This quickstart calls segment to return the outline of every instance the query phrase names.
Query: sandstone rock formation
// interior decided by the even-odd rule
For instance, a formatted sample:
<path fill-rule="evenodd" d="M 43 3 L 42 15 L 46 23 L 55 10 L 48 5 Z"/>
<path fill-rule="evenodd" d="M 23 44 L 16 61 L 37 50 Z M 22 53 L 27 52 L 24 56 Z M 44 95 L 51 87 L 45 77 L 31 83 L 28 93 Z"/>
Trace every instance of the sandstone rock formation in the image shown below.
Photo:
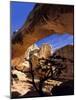
<path fill-rule="evenodd" d="M 70 34 L 74 34 L 74 26 L 73 28 L 74 24 L 73 26 L 74 22 L 74 8 L 73 6 L 59 5 L 42 4 L 36 4 L 36 5 L 31 12 L 28 17 L 26 22 L 24 24 L 19 30 L 16 34 L 14 38 L 12 40 L 12 57 L 18 57 L 24 54 L 24 53 L 28 47 L 38 40 L 42 38 L 47 36 L 48 35 L 55 33 L 53 32 L 60 34 L 64 34 L 62 33 L 66 32 Z"/>

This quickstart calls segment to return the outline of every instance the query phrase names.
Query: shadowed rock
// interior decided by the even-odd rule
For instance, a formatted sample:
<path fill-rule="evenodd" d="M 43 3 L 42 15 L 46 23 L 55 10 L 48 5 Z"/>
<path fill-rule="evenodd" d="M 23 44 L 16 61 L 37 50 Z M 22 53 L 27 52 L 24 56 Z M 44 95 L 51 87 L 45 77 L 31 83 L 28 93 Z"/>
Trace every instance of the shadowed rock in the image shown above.
<path fill-rule="evenodd" d="M 74 81 L 72 80 L 70 81 L 68 81 L 63 83 L 59 86 L 55 86 L 52 90 L 53 91 L 51 91 L 53 96 L 57 96 L 66 95 L 73 95 L 74 93 Z"/>

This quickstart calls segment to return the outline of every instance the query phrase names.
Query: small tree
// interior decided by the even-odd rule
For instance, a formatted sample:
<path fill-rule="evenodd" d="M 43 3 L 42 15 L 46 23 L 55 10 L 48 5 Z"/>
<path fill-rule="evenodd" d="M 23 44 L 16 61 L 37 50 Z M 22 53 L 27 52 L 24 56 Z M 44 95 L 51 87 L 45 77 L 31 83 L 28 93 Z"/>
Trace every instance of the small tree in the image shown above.
<path fill-rule="evenodd" d="M 32 60 L 32 56 L 30 53 L 29 65 L 30 63 L 30 73 L 32 78 L 32 82 L 33 86 L 37 92 L 38 92 L 39 96 L 45 96 L 45 93 L 43 91 L 43 87 L 46 80 L 51 79 L 55 80 L 59 78 L 59 77 L 62 72 L 62 69 L 63 71 L 66 67 L 65 63 L 64 65 L 66 59 L 59 56 L 57 56 L 54 54 L 55 55 L 48 57 L 50 58 L 45 59 L 43 58 L 39 59 L 39 64 L 34 68 L 36 69 L 33 69 Z M 35 80 L 37 78 L 39 81 L 37 86 Z"/>

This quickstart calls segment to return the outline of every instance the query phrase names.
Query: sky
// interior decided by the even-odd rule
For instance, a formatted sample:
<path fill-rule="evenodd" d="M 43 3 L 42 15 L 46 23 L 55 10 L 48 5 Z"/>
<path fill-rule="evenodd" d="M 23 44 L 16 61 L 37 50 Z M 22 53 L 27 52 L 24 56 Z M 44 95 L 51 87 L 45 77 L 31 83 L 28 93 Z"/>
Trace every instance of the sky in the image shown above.
<path fill-rule="evenodd" d="M 10 11 L 11 25 L 11 30 L 12 34 L 13 32 L 18 30 L 18 29 L 22 27 L 22 26 L 26 20 L 29 14 L 33 8 L 35 4 L 36 3 L 31 3 L 21 2 L 17 2 L 11 1 L 10 6 Z"/>
<path fill-rule="evenodd" d="M 68 45 L 73 45 L 73 41 L 74 43 L 73 38 L 74 38 L 73 35 L 68 34 L 70 33 L 65 33 L 61 35 L 61 34 L 54 33 L 53 35 L 47 36 L 47 37 L 40 40 L 35 43 L 38 47 L 42 47 L 40 46 L 45 43 L 50 45 L 51 47 L 52 45 L 53 51 L 56 51 L 58 49 Z"/>

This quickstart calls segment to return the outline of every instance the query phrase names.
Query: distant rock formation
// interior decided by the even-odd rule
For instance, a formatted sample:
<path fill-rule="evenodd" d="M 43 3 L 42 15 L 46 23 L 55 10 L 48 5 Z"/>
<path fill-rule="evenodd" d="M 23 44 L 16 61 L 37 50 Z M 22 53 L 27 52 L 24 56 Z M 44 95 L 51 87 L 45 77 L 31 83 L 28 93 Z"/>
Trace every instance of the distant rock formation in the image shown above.
<path fill-rule="evenodd" d="M 51 56 L 53 51 L 51 46 L 50 46 L 47 44 L 42 44 L 42 46 L 40 48 L 39 54 L 39 58 L 43 58 L 46 59 L 50 56 Z"/>
<path fill-rule="evenodd" d="M 16 57 L 16 58 L 12 60 L 12 68 L 13 68 L 20 71 L 26 71 L 30 68 L 29 61 L 26 60 L 29 60 L 30 56 L 31 53 L 32 57 L 32 61 L 33 67 L 36 67 L 38 63 L 38 60 L 41 58 L 47 59 L 48 57 L 52 55 L 52 48 L 47 44 L 41 44 L 43 45 L 39 48 L 34 44 L 30 46 L 25 52 L 24 56 L 22 57 Z"/>

